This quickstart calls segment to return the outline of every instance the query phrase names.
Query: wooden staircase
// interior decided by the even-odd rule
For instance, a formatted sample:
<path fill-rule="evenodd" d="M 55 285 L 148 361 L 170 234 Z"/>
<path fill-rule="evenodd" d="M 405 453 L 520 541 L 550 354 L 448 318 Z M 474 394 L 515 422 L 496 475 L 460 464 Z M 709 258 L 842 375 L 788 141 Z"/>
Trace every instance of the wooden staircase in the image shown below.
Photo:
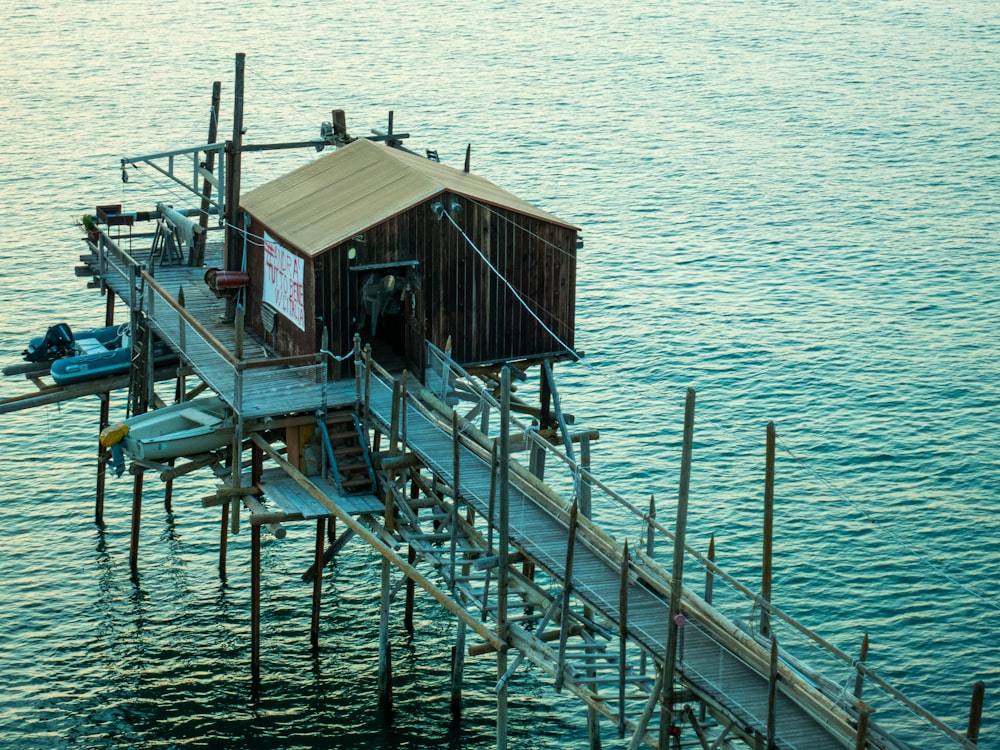
<path fill-rule="evenodd" d="M 356 417 L 351 411 L 339 411 L 330 414 L 318 423 L 330 468 L 330 473 L 340 493 L 344 495 L 375 494 L 376 486 L 374 474 L 366 440 Z"/>

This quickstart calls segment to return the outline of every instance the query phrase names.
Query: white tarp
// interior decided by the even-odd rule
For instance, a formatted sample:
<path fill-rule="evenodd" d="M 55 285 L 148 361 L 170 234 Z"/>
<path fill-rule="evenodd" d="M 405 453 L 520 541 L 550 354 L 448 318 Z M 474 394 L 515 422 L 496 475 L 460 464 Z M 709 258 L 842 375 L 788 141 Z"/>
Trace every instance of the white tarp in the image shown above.
<path fill-rule="evenodd" d="M 295 255 L 280 245 L 273 237 L 265 232 L 264 239 L 264 267 L 263 302 L 268 304 L 297 325 L 301 330 L 305 331 L 304 280 L 304 264 L 303 259 Z"/>

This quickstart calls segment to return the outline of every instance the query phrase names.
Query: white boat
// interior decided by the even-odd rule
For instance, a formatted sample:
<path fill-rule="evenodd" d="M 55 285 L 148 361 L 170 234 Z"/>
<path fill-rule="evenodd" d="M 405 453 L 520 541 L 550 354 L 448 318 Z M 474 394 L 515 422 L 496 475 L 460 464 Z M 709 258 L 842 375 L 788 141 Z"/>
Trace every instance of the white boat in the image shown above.
<path fill-rule="evenodd" d="M 161 462 L 182 456 L 192 456 L 205 453 L 231 444 L 235 434 L 234 420 L 230 407 L 220 398 L 214 395 L 197 398 L 132 417 L 123 423 L 129 430 L 120 440 L 123 453 L 134 460 L 154 462 Z"/>

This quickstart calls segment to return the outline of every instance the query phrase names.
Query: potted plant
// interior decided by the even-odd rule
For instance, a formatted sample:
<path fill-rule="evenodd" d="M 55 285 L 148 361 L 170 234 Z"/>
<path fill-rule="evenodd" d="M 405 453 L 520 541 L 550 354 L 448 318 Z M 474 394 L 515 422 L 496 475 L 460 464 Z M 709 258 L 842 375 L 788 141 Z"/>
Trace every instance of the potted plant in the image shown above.
<path fill-rule="evenodd" d="M 93 217 L 89 214 L 83 214 L 81 218 L 81 223 L 87 233 L 88 239 L 96 244 L 99 240 L 99 229 L 97 224 Z"/>

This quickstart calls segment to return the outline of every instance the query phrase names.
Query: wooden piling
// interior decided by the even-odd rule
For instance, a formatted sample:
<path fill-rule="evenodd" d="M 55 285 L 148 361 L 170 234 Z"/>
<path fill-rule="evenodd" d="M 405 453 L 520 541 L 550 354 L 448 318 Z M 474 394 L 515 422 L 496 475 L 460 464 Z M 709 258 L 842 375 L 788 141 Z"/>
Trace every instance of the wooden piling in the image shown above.
<path fill-rule="evenodd" d="M 501 371 L 501 425 L 499 439 L 499 497 L 497 603 L 497 636 L 506 643 L 497 651 L 497 675 L 499 680 L 506 674 L 508 665 L 507 650 L 508 629 L 507 612 L 509 565 L 509 499 L 510 447 L 509 434 L 511 418 L 510 414 L 511 396 L 511 368 L 505 365 Z M 507 750 L 507 721 L 508 717 L 507 684 L 504 680 L 497 691 L 497 750 Z"/>
<path fill-rule="evenodd" d="M 237 53 L 235 61 L 234 108 L 232 140 L 226 143 L 227 158 L 226 163 L 227 170 L 226 181 L 227 194 L 225 199 L 227 228 L 225 248 L 226 270 L 241 270 L 241 253 L 242 245 L 239 200 L 241 185 L 241 159 L 243 127 L 245 53 Z"/>
<path fill-rule="evenodd" d="M 569 630 L 570 600 L 573 588 L 572 581 L 574 557 L 578 523 L 578 502 L 574 501 L 570 510 L 564 584 L 561 598 L 562 602 L 560 608 L 560 632 L 557 673 L 555 683 L 555 690 L 560 693 L 564 681 L 566 646 Z"/>
<path fill-rule="evenodd" d="M 242 475 L 242 465 L 243 421 L 241 416 L 237 415 L 233 441 L 231 448 L 231 465 L 230 488 L 237 490 L 241 487 Z M 235 535 L 239 533 L 241 503 L 236 501 L 231 504 L 230 514 L 231 533 Z"/>
<path fill-rule="evenodd" d="M 870 711 L 867 705 L 863 702 L 859 702 L 858 711 L 858 723 L 855 747 L 855 750 L 866 750 L 867 744 L 868 727 Z"/>
<path fill-rule="evenodd" d="M 389 637 L 389 609 L 391 593 L 390 561 L 383 557 L 381 561 L 381 588 L 379 618 L 379 659 L 377 681 L 379 708 L 385 718 L 391 716 L 393 710 L 391 652 Z"/>
<path fill-rule="evenodd" d="M 706 567 L 704 599 L 708 605 L 712 603 L 714 584 L 714 574 L 711 568 Z M 714 533 L 711 533 L 707 559 L 713 564 L 715 560 L 715 542 Z"/>
<path fill-rule="evenodd" d="M 226 578 L 229 520 L 230 502 L 224 502 L 221 506 L 221 521 L 220 542 L 219 565 L 219 574 L 221 579 L 225 580 Z"/>
<path fill-rule="evenodd" d="M 137 569 L 137 564 L 139 540 L 141 521 L 141 515 L 143 484 L 144 473 L 140 468 L 135 475 L 133 485 L 133 495 L 130 540 L 130 554 L 129 558 L 130 566 L 133 572 Z"/>
<path fill-rule="evenodd" d="M 172 513 L 172 499 L 173 479 L 171 478 L 164 483 L 164 508 L 167 513 Z M 185 393 L 184 382 L 184 378 L 179 372 L 176 377 L 175 386 L 174 403 L 179 403 L 183 401 Z M 167 466 L 172 469 L 175 463 L 175 458 L 170 458 L 167 462 Z"/>
<path fill-rule="evenodd" d="M 687 388 L 684 426 L 673 561 L 671 577 L 671 590 L 667 640 L 663 679 L 663 691 L 659 739 L 659 750 L 667 750 L 673 722 L 674 682 L 678 644 L 678 633 L 685 547 L 687 511 L 692 459 L 695 400 L 694 388 Z"/>
<path fill-rule="evenodd" d="M 456 640 L 453 652 L 452 661 L 450 709 L 453 714 L 460 714 L 462 707 L 462 690 L 466 642 L 466 625 L 460 619 L 457 624 Z"/>
<path fill-rule="evenodd" d="M 591 465 L 590 440 L 589 434 L 584 433 L 580 439 L 580 454 L 579 469 L 580 475 L 578 491 L 580 510 L 581 514 L 589 520 L 592 518 L 592 486 L 589 480 L 589 473 Z"/>
<path fill-rule="evenodd" d="M 203 187 L 199 225 L 201 231 L 198 234 L 197 241 L 189 256 L 189 266 L 200 267 L 204 264 L 205 251 L 212 187 L 212 182 L 205 178 Z M 215 81 L 213 85 L 207 144 L 215 143 L 218 136 L 219 109 L 221 100 L 221 82 Z M 215 165 L 215 150 L 210 150 L 206 153 L 205 170 L 209 173 L 213 173 Z"/>
<path fill-rule="evenodd" d="M 854 691 L 855 698 L 860 699 L 862 695 L 864 679 L 864 674 L 861 667 L 865 662 L 867 658 L 869 647 L 869 635 L 865 633 L 862 643 L 858 660 L 858 664 L 857 673 L 855 678 Z"/>
<path fill-rule="evenodd" d="M 777 640 L 771 635 L 768 692 L 767 715 L 767 729 L 766 744 L 767 750 L 774 750 L 775 746 L 775 732 L 776 710 L 777 687 L 778 677 L 778 647 Z"/>
<path fill-rule="evenodd" d="M 456 582 L 458 573 L 457 568 L 457 552 L 460 487 L 460 456 L 459 423 L 458 412 L 452 411 L 453 495 L 449 523 L 450 545 L 449 550 L 450 570 L 449 589 L 454 596 Z"/>
<path fill-rule="evenodd" d="M 765 481 L 764 498 L 764 514 L 761 595 L 763 602 L 760 615 L 759 630 L 760 634 L 766 638 L 770 636 L 770 611 L 768 607 L 771 601 L 772 587 L 773 522 L 774 502 L 775 456 L 775 429 L 773 421 L 767 424 Z"/>
<path fill-rule="evenodd" d="M 95 524 L 103 527 L 104 502 L 106 482 L 108 452 L 98 440 L 98 449 L 97 472 L 95 496 Z M 110 393 L 102 393 L 100 398 L 99 433 L 109 424 L 110 412 Z"/>
<path fill-rule="evenodd" d="M 622 739 L 625 735 L 625 690 L 626 650 L 628 634 L 628 594 L 629 548 L 627 539 L 624 543 L 622 560 L 620 570 L 619 617 L 619 661 L 618 670 L 619 674 L 618 693 L 619 712 L 618 719 L 618 736 Z"/>
<path fill-rule="evenodd" d="M 95 499 L 95 524 L 103 526 L 104 503 L 106 484 L 108 450 L 98 440 L 98 454 Z M 99 434 L 109 425 L 110 413 L 110 391 L 100 394 Z M 116 298 L 114 292 L 109 288 L 104 290 L 106 295 L 105 326 L 110 326 L 114 324 L 115 303 Z"/>
<path fill-rule="evenodd" d="M 251 668 L 252 680 L 256 685 L 260 680 L 260 637 L 261 633 L 260 622 L 261 600 L 261 529 L 259 525 L 252 523 L 251 528 Z"/>
<path fill-rule="evenodd" d="M 320 609 L 322 589 L 322 577 L 324 562 L 325 530 L 325 520 L 322 516 L 317 519 L 314 564 L 311 627 L 310 633 L 311 647 L 315 653 L 319 648 L 319 637 Z"/>
<path fill-rule="evenodd" d="M 977 681 L 974 686 L 967 729 L 966 736 L 972 743 L 978 745 L 979 734 L 985 693 L 985 685 L 983 681 Z"/>
<path fill-rule="evenodd" d="M 407 576 L 405 593 L 404 626 L 407 631 L 412 634 L 414 631 L 413 616 L 415 593 L 415 583 L 412 577 Z M 411 478 L 410 487 L 410 495 L 411 503 L 419 498 L 419 484 Z M 416 550 L 412 544 L 408 544 L 407 561 L 411 567 L 415 564 L 417 555 Z M 415 516 L 419 513 L 419 509 L 414 507 L 413 512 Z M 331 522 L 335 519 L 331 518 Z"/>

